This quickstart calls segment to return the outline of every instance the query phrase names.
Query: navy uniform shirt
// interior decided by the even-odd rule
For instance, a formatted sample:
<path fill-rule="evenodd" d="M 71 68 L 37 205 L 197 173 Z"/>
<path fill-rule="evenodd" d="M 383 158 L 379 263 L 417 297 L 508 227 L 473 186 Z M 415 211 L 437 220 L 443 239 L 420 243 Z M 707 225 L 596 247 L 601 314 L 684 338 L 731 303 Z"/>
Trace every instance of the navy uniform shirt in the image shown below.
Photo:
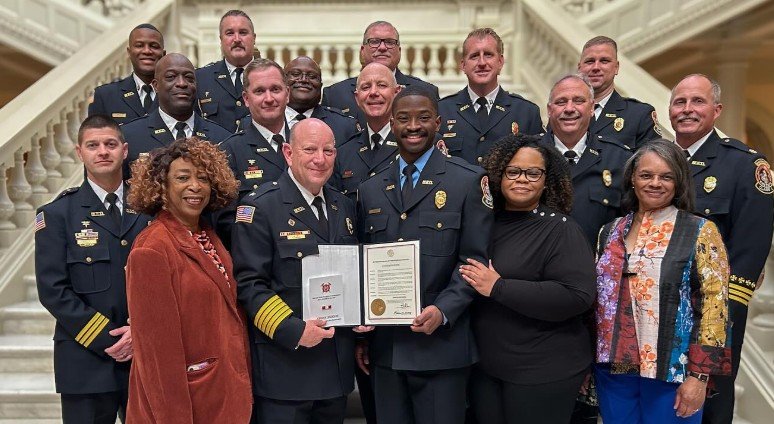
<path fill-rule="evenodd" d="M 731 319 L 735 321 L 732 333 L 734 345 L 741 345 L 746 316 L 746 308 L 764 265 L 771 245 L 774 214 L 774 186 L 769 165 L 764 156 L 738 140 L 721 137 L 713 130 L 707 139 L 689 159 L 689 165 L 692 175 L 696 196 L 695 213 L 713 221 L 717 226 L 726 246 L 731 270 L 729 293 Z M 734 316 L 735 309 L 743 309 L 744 315 Z M 741 326 L 741 331 L 735 331 Z"/>
<path fill-rule="evenodd" d="M 130 75 L 123 79 L 99 86 L 95 90 L 93 99 L 88 108 L 88 115 L 103 114 L 111 117 L 120 124 L 124 124 L 147 114 L 141 102 L 133 75 Z M 154 99 L 151 105 L 151 112 L 158 108 L 158 102 Z"/>
<path fill-rule="evenodd" d="M 197 87 L 197 98 L 202 117 L 209 119 L 232 133 L 237 132 L 240 128 L 240 120 L 249 114 L 249 110 L 244 103 L 241 91 L 237 93 L 226 65 L 225 59 L 198 68 L 195 72 Z"/>
<path fill-rule="evenodd" d="M 486 128 L 480 128 L 480 123 L 467 88 L 444 98 L 439 103 L 439 114 L 441 118 L 441 126 L 438 132 L 450 155 L 462 158 L 471 164 L 480 165 L 484 157 L 495 142 L 506 135 L 521 133 L 533 135 L 543 132 L 542 123 L 538 106 L 516 94 L 509 93 L 500 87 L 499 91 L 491 107 Z"/>
<path fill-rule="evenodd" d="M 421 307 L 436 305 L 448 321 L 429 335 L 413 332 L 407 327 L 379 327 L 373 332 L 369 349 L 371 363 L 396 370 L 425 371 L 461 368 L 473 364 L 478 357 L 470 324 L 469 306 L 477 292 L 460 277 L 459 268 L 469 257 L 486 263 L 490 229 L 493 221 L 492 202 L 488 187 L 488 179 L 480 168 L 453 157 L 447 157 L 434 147 L 415 184 L 411 200 L 405 205 L 401 198 L 400 160 L 395 162 L 361 184 L 359 190 L 358 213 L 360 217 L 362 243 L 380 243 L 407 240 L 420 240 L 420 263 Z"/>
<path fill-rule="evenodd" d="M 358 244 L 355 232 L 355 205 L 351 200 L 327 186 L 322 191 L 324 198 L 328 224 L 327 237 L 323 234 L 317 217 L 297 186 L 286 171 L 276 182 L 262 186 L 245 197 L 238 208 L 232 236 L 234 273 L 238 283 L 238 298 L 248 317 L 253 340 L 253 378 L 254 390 L 258 396 L 281 400 L 304 400 L 329 399 L 346 395 L 354 389 L 354 334 L 346 328 L 336 328 L 335 335 L 312 348 L 297 347 L 305 326 L 302 315 L 301 262 L 304 256 L 318 254 L 318 244 Z"/>
<path fill-rule="evenodd" d="M 381 140 L 380 148 L 373 151 L 368 129 L 364 129 L 338 148 L 334 172 L 330 182 L 332 186 L 355 201 L 357 200 L 357 189 L 363 181 L 391 163 L 396 157 L 398 153 L 398 146 L 393 133 L 389 131 L 386 140 Z"/>
<path fill-rule="evenodd" d="M 603 225 L 622 215 L 621 202 L 623 190 L 623 174 L 625 162 L 633 155 L 630 149 L 614 140 L 606 137 L 588 133 L 585 150 L 576 164 L 570 167 L 573 187 L 573 205 L 571 215 L 582 228 L 591 246 L 596 246 L 599 231 Z M 549 131 L 543 135 L 541 143 L 547 147 L 555 148 L 553 132 Z"/>
<path fill-rule="evenodd" d="M 590 131 L 595 134 L 604 136 L 626 145 L 632 150 L 649 140 L 661 138 L 661 133 L 658 127 L 655 110 L 651 105 L 632 98 L 623 98 L 615 89 L 597 119 L 592 121 L 590 125 Z"/>
<path fill-rule="evenodd" d="M 156 148 L 167 146 L 174 141 L 173 128 L 168 128 L 164 122 L 158 110 L 120 127 L 129 148 L 128 158 L 124 161 L 124 178 L 128 180 L 130 176 L 130 164 L 141 155 L 146 154 Z M 208 140 L 214 144 L 220 143 L 232 135 L 226 130 L 215 123 L 202 118 L 194 113 L 194 126 L 192 130 L 192 135 L 204 140 Z"/>
<path fill-rule="evenodd" d="M 356 102 L 354 93 L 357 82 L 357 77 L 352 77 L 339 82 L 324 88 L 321 105 L 326 106 L 330 106 L 341 110 L 342 113 L 355 117 L 362 128 L 366 127 L 367 123 L 365 115 L 359 108 Z M 398 69 L 395 70 L 395 76 L 397 84 L 405 87 L 410 86 L 417 86 L 422 88 L 433 94 L 437 100 L 439 97 L 438 87 L 413 76 L 404 74 Z"/>
<path fill-rule="evenodd" d="M 86 180 L 81 186 L 66 190 L 50 203 L 38 208 L 35 225 L 35 269 L 39 299 L 56 320 L 54 335 L 54 357 L 56 388 L 58 393 L 79 394 L 104 393 L 127 389 L 130 362 L 118 363 L 103 351 L 121 339 L 110 335 L 109 331 L 127 325 L 128 313 L 126 295 L 124 267 L 134 239 L 150 220 L 149 216 L 136 213 L 124 203 L 120 228 L 113 222 L 104 205 Z"/>

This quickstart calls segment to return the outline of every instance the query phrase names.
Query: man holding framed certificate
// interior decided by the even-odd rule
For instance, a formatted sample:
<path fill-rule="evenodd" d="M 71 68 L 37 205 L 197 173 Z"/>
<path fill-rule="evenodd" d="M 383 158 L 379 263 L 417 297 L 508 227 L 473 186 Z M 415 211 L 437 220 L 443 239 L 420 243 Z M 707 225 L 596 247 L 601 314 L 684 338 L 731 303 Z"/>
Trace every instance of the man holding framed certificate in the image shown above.
<path fill-rule="evenodd" d="M 466 384 L 469 368 L 478 358 L 467 309 L 476 292 L 460 277 L 459 268 L 469 257 L 486 262 L 489 229 L 492 223 L 492 201 L 488 189 L 488 180 L 482 169 L 457 158 L 446 157 L 440 150 L 433 148 L 435 135 L 440 125 L 436 100 L 432 94 L 415 87 L 407 87 L 394 98 L 392 109 L 392 129 L 399 146 L 399 159 L 363 183 L 359 189 L 360 239 L 366 243 L 405 242 L 419 240 L 421 312 L 406 326 L 379 326 L 371 334 L 367 354 L 363 345 L 358 347 L 359 365 L 371 372 L 375 390 L 377 419 L 380 424 L 405 423 L 463 423 L 465 418 Z M 386 305 L 373 298 L 365 308 L 371 313 L 386 312 Z M 389 255 L 389 249 L 371 253 Z"/>
<path fill-rule="evenodd" d="M 262 423 L 343 423 L 347 396 L 354 387 L 354 336 L 350 329 L 329 327 L 325 319 L 314 318 L 302 319 L 302 259 L 311 255 L 317 255 L 321 244 L 343 245 L 356 244 L 354 202 L 341 193 L 324 186 L 332 174 L 336 152 L 333 133 L 325 123 L 315 118 L 308 118 L 295 125 L 290 132 L 290 142 L 280 146 L 290 168 L 275 182 L 265 184 L 243 197 L 236 211 L 232 235 L 232 252 L 238 297 L 251 322 L 253 385 L 255 396 L 255 418 Z M 340 278 L 317 282 L 325 285 L 328 298 L 318 298 L 316 305 L 340 309 L 342 304 L 343 289 Z"/>

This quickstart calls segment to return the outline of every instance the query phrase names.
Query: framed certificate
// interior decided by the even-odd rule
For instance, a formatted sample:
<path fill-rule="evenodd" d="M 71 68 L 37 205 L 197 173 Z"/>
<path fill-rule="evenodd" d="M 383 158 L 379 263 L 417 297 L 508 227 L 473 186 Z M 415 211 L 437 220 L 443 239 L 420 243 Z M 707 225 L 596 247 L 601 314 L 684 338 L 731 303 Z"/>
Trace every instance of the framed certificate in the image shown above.
<path fill-rule="evenodd" d="M 420 260 L 419 241 L 400 242 L 366 245 L 318 245 L 319 254 L 306 256 L 302 261 L 303 319 L 326 319 L 328 326 L 389 325 L 411 325 L 414 319 L 421 311 L 419 272 Z"/>

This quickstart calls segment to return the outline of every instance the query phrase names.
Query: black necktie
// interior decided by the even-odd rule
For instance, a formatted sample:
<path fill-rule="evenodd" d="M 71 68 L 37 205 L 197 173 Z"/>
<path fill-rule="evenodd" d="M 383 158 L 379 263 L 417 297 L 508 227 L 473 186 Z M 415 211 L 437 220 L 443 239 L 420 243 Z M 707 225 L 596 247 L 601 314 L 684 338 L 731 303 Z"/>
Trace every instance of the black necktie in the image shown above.
<path fill-rule="evenodd" d="M 243 68 L 235 68 L 235 81 L 234 79 L 235 92 L 237 96 L 241 96 L 242 90 L 243 92 L 242 78 Z"/>
<path fill-rule="evenodd" d="M 121 214 L 120 210 L 116 204 L 118 197 L 116 194 L 111 192 L 107 194 L 106 199 L 109 205 L 107 210 L 108 214 L 115 224 L 119 230 L 121 227 Z"/>
<path fill-rule="evenodd" d="M 176 131 L 175 135 L 175 139 L 181 139 L 186 138 L 186 134 L 185 129 L 187 126 L 186 122 L 185 122 L 180 121 L 175 124 L 174 130 Z"/>
<path fill-rule="evenodd" d="M 283 136 L 280 134 L 275 134 L 272 136 L 272 140 L 276 143 L 277 147 L 277 153 L 279 156 L 281 161 L 284 161 L 284 155 L 282 151 L 282 148 L 285 141 Z"/>
<path fill-rule="evenodd" d="M 479 106 L 478 110 L 476 113 L 478 117 L 479 122 L 481 131 L 483 131 L 486 129 L 489 119 L 489 113 L 487 107 L 487 99 L 483 97 L 479 97 L 476 102 Z"/>
<path fill-rule="evenodd" d="M 328 238 L 328 221 L 324 213 L 322 205 L 322 199 L 320 196 L 316 196 L 313 200 L 312 204 L 318 212 L 318 218 L 323 237 L 327 240 Z"/>
<path fill-rule="evenodd" d="M 295 120 L 299 122 L 307 118 L 306 117 L 304 114 L 298 114 L 295 118 Z"/>
<path fill-rule="evenodd" d="M 595 103 L 594 108 L 594 112 L 593 119 L 595 123 L 598 119 L 597 114 L 597 110 L 601 110 L 602 107 L 601 104 L 597 103 Z M 601 112 L 600 113 L 601 115 Z"/>
<path fill-rule="evenodd" d="M 691 156 L 690 152 L 686 149 L 683 149 L 683 153 L 687 161 L 688 160 L 689 160 Z"/>
<path fill-rule="evenodd" d="M 569 150 L 563 153 L 563 154 L 565 158 L 567 158 L 569 165 L 572 166 L 576 164 L 578 155 L 577 154 L 574 150 Z"/>
<path fill-rule="evenodd" d="M 379 133 L 375 133 L 371 136 L 372 146 L 372 150 L 377 151 L 380 147 L 381 137 Z"/>
<path fill-rule="evenodd" d="M 151 92 L 152 94 L 153 90 L 151 86 L 146 84 L 142 86 L 142 89 L 145 93 L 145 97 L 143 101 L 143 108 L 145 109 L 146 113 L 150 112 L 151 107 L 152 103 Z"/>
<path fill-rule="evenodd" d="M 413 193 L 413 174 L 417 167 L 413 164 L 407 164 L 407 165 L 402 172 L 406 179 L 405 180 L 402 189 L 402 198 L 404 209 L 408 203 Z"/>

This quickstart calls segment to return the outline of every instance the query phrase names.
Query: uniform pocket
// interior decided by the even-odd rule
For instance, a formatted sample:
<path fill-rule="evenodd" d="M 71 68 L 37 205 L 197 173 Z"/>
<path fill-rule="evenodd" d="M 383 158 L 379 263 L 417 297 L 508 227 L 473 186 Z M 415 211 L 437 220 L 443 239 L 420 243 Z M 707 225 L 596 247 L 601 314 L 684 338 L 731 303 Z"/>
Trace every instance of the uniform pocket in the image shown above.
<path fill-rule="evenodd" d="M 377 215 L 369 215 L 365 218 L 364 229 L 367 238 L 369 242 L 373 243 L 386 242 L 386 232 L 389 216 L 387 215 L 379 214 Z"/>
<path fill-rule="evenodd" d="M 620 208 L 621 200 L 621 193 L 611 187 L 597 186 L 589 188 L 589 197 L 590 201 L 600 204 L 606 207 L 616 208 L 616 209 Z"/>
<path fill-rule="evenodd" d="M 206 118 L 217 115 L 219 102 L 217 100 L 210 98 L 203 99 L 199 99 L 200 108 L 202 112 L 202 116 Z"/>
<path fill-rule="evenodd" d="M 300 262 L 302 258 L 310 255 L 314 255 L 319 253 L 317 242 L 313 235 L 306 235 L 307 239 L 293 240 L 279 240 L 277 243 L 277 250 L 280 260 L 280 264 L 275 265 L 275 270 L 278 270 L 282 284 L 287 287 L 301 287 L 301 271 Z"/>
<path fill-rule="evenodd" d="M 110 252 L 106 245 L 101 247 L 85 248 L 77 249 L 73 247 L 67 249 L 67 262 L 70 273 L 70 279 L 73 289 L 76 293 L 85 294 L 101 292 L 111 288 L 110 273 Z"/>
<path fill-rule="evenodd" d="M 421 212 L 419 218 L 420 235 L 421 239 L 421 253 L 434 256 L 448 256 L 453 254 L 458 249 L 458 242 L 461 219 L 461 214 L 457 212 L 450 212 L 434 211 L 432 212 Z"/>

